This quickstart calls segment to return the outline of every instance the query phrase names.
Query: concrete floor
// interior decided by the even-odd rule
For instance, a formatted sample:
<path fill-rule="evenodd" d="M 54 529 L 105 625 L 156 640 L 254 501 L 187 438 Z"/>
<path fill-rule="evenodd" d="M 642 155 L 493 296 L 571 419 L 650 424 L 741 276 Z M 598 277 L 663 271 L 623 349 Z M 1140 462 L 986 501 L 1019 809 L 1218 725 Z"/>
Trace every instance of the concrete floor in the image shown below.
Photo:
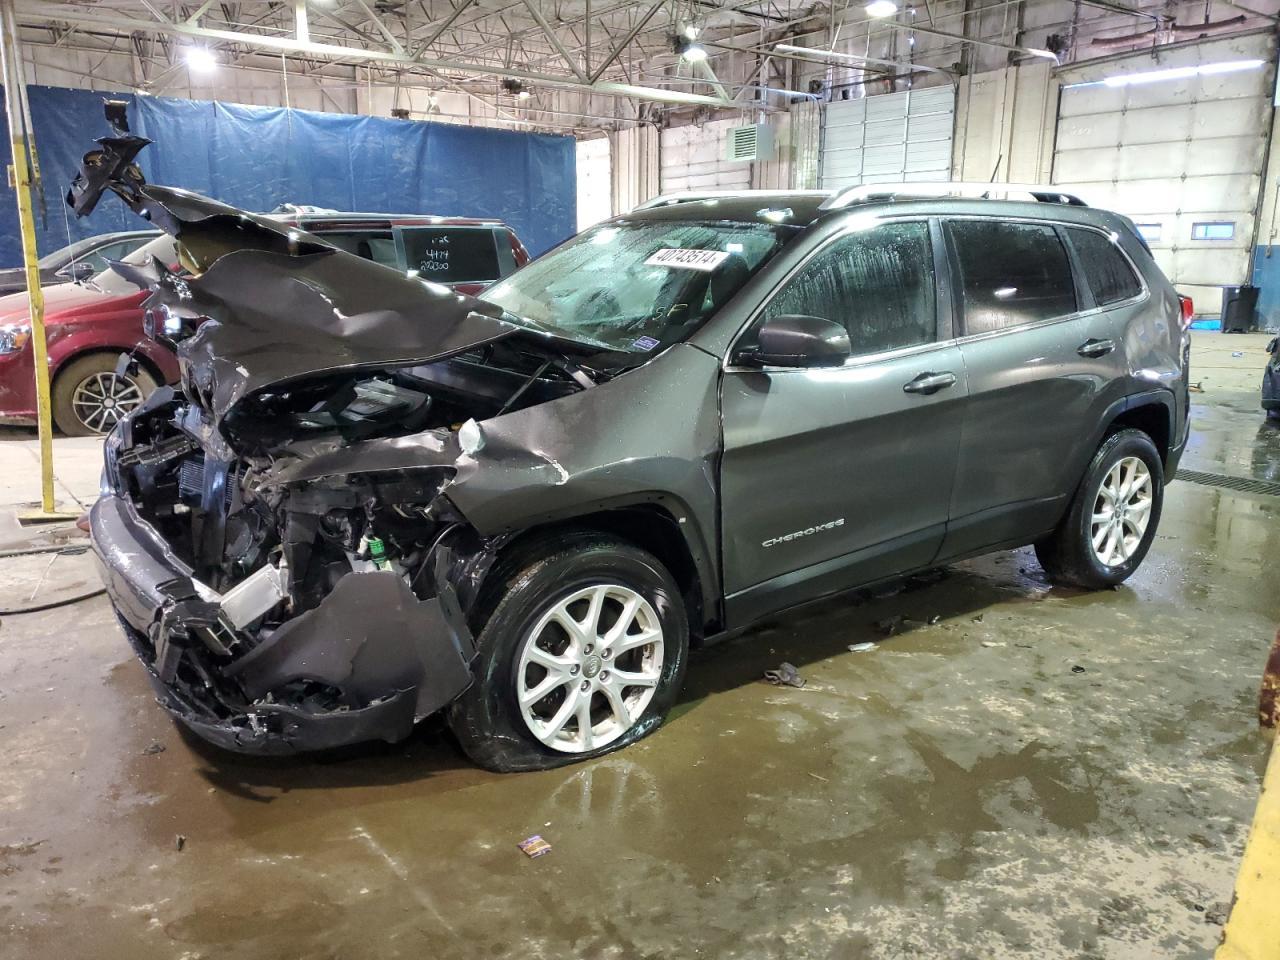
<path fill-rule="evenodd" d="M 1092 595 L 1047 586 L 1029 550 L 958 564 L 943 580 L 877 598 L 851 596 L 812 606 L 693 656 L 685 697 L 666 728 L 640 745 L 599 761 L 552 772 L 501 777 L 471 769 L 445 735 L 426 729 L 402 746 L 366 749 L 319 761 L 252 761 L 220 753 L 185 736 L 158 709 L 102 598 L 39 615 L 6 617 L 0 625 L 0 951 L 5 958 L 547 957 L 1206 958 L 1218 941 L 1268 748 L 1253 719 L 1258 680 L 1280 613 L 1280 500 L 1179 482 L 1169 488 L 1160 535 L 1143 569 L 1122 589 Z M 1255 398 L 1205 366 L 1187 468 L 1280 479 L 1280 430 L 1265 424 Z M 4 604 L 44 571 L 43 591 L 83 589 L 89 570 L 75 556 L 5 574 Z M 93 496 L 92 441 L 59 441 L 67 497 Z M 32 439 L 11 430 L 0 441 L 0 476 L 11 481 Z M 789 659 L 809 681 L 802 690 L 758 683 L 762 671 Z M 872 624 L 895 614 L 942 621 L 885 639 Z M 553 844 L 549 856 L 527 860 L 515 843 L 537 833 Z M 880 641 L 872 652 L 847 651 L 861 641 Z"/>

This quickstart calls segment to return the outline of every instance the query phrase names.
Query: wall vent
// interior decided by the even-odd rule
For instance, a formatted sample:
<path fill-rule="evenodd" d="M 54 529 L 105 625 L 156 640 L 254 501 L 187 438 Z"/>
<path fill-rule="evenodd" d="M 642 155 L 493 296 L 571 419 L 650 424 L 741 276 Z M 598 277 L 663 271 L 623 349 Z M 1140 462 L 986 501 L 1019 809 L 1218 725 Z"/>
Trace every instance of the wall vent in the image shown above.
<path fill-rule="evenodd" d="M 753 124 L 729 129 L 727 139 L 727 160 L 731 162 L 752 162 L 772 159 L 774 154 L 774 139 L 773 130 L 768 124 Z"/>

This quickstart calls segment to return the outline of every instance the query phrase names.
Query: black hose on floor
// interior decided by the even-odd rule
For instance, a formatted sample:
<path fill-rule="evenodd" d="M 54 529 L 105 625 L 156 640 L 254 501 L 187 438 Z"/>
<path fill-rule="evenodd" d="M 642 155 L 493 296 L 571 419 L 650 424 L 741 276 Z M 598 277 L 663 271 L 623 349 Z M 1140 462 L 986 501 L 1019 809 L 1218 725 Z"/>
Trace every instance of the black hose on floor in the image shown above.
<path fill-rule="evenodd" d="M 40 612 L 74 604 L 106 593 L 105 588 L 98 588 L 84 593 L 46 603 L 20 608 L 0 608 L 0 616 L 7 616 Z M 0 559 L 50 553 L 69 555 L 78 555 L 89 551 L 89 544 L 63 544 L 64 545 L 28 548 L 0 551 Z"/>

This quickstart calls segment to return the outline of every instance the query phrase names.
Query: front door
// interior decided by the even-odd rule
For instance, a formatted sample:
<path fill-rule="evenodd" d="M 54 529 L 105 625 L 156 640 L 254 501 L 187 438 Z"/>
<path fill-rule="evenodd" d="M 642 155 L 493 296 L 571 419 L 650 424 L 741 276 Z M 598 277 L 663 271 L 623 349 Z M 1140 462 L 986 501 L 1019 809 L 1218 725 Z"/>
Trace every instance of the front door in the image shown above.
<path fill-rule="evenodd" d="M 817 251 L 775 294 L 735 348 L 721 386 L 724 450 L 721 472 L 723 568 L 730 627 L 802 600 L 929 564 L 944 535 L 966 391 L 965 372 L 957 347 L 939 338 L 939 303 L 934 238 L 927 220 L 889 221 L 841 234 Z M 826 317 L 847 326 L 853 357 L 838 367 L 819 369 L 750 368 L 733 361 L 753 348 L 755 329 L 769 317 L 791 314 Z M 948 337 L 949 313 L 944 310 L 943 334 Z"/>

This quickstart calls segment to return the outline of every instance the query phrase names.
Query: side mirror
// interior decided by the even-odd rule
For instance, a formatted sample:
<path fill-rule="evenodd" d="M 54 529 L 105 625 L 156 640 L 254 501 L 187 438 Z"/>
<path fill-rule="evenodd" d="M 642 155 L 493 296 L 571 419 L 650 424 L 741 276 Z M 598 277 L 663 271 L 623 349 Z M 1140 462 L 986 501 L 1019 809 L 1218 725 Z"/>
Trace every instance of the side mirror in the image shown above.
<path fill-rule="evenodd" d="M 851 355 L 851 346 L 847 330 L 843 325 L 822 317 L 803 315 L 780 315 L 767 319 L 759 329 L 757 336 L 758 348 L 739 357 L 739 361 L 758 366 L 773 366 L 803 368 L 839 366 Z"/>
<path fill-rule="evenodd" d="M 96 272 L 92 264 L 87 261 L 80 260 L 70 262 L 56 272 L 56 277 L 77 281 L 86 279 Z"/>

